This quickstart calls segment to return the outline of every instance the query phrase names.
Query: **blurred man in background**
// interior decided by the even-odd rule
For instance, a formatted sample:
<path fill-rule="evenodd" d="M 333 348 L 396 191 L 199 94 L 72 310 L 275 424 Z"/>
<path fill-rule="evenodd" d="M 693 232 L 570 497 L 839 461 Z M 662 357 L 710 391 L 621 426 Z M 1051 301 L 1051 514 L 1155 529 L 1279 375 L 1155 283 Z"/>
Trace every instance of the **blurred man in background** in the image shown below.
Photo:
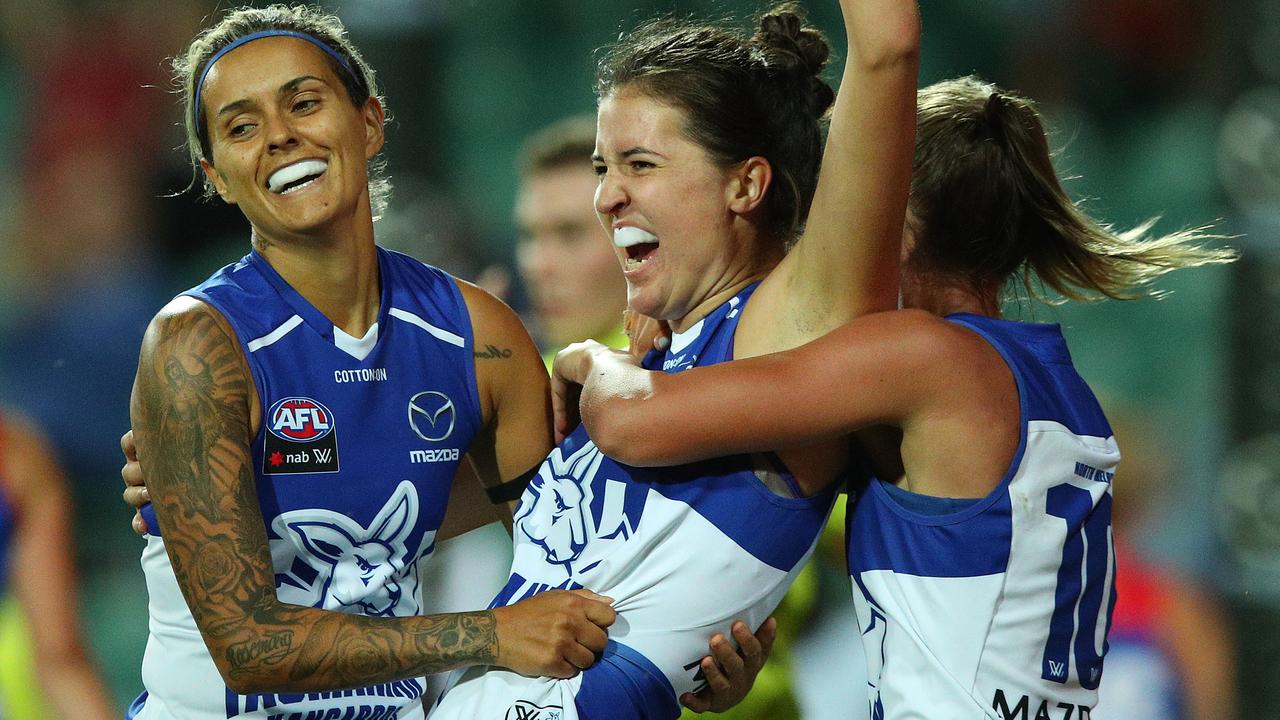
<path fill-rule="evenodd" d="M 626 347 L 627 339 L 622 330 L 622 314 L 626 304 L 625 282 L 611 247 L 596 217 L 593 201 L 597 180 L 590 160 L 595 147 L 595 115 L 581 115 L 563 119 L 533 134 L 526 143 L 519 160 L 520 183 L 514 213 L 518 234 L 516 256 L 519 273 L 530 298 L 534 331 L 548 367 L 556 352 L 567 344 L 590 338 L 612 347 Z"/>

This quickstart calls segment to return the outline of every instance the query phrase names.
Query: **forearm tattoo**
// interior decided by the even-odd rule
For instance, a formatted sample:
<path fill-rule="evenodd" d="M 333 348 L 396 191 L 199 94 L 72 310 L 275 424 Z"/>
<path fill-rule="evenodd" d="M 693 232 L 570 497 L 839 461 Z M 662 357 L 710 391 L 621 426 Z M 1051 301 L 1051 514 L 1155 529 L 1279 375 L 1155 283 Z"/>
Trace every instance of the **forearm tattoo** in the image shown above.
<path fill-rule="evenodd" d="M 282 692 L 358 687 L 475 664 L 492 664 L 497 658 L 496 620 L 492 612 L 401 618 L 371 618 L 283 604 L 276 599 L 268 540 L 258 504 L 252 461 L 249 416 L 251 384 L 237 341 L 208 310 L 198 309 L 158 317 L 145 340 L 132 405 L 133 423 L 151 495 L 156 504 L 173 570 L 199 628 L 228 679 L 244 679 L 253 686 Z"/>

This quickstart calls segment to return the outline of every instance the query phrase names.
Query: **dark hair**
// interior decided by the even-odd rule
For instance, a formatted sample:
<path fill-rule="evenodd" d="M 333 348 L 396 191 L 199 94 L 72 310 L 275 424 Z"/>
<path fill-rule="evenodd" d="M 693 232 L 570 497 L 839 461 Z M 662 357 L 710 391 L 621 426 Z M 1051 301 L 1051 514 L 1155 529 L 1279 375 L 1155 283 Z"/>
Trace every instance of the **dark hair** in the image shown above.
<path fill-rule="evenodd" d="M 1155 221 L 1148 221 L 1129 231 L 1117 232 L 1087 215 L 1064 191 L 1057 176 L 1040 116 L 1031 101 L 970 76 L 940 82 L 918 92 L 917 131 L 909 211 L 917 244 L 907 263 L 915 270 L 965 278 L 975 290 L 989 287 L 1006 288 L 1014 277 L 1020 278 L 1029 296 L 1050 301 L 1034 284 L 1036 277 L 1063 298 L 1086 300 L 1106 298 L 1123 299 L 1160 295 L 1148 287 L 1154 279 L 1176 268 L 1228 262 L 1236 257 L 1235 251 L 1204 247 L 1205 242 L 1223 239 L 1198 228 L 1152 238 L 1148 233 Z"/>
<path fill-rule="evenodd" d="M 594 151 L 596 132 L 596 119 L 594 115 L 577 115 L 561 119 L 533 133 L 525 142 L 520 152 L 518 164 L 521 175 L 527 176 L 541 172 L 568 167 L 577 167 L 591 171 L 591 157 Z"/>
<path fill-rule="evenodd" d="M 801 230 L 810 209 L 820 167 L 825 121 L 836 94 L 820 77 L 831 51 L 821 31 L 806 25 L 799 8 L 788 3 L 774 7 L 760 16 L 757 30 L 752 37 L 722 25 L 672 19 L 653 20 L 620 39 L 597 64 L 597 97 L 602 99 L 624 87 L 633 88 L 657 100 L 675 105 L 686 114 L 685 134 L 725 167 L 755 156 L 767 158 L 776 179 L 766 198 L 766 231 L 783 242 L 790 242 Z"/>
<path fill-rule="evenodd" d="M 203 108 L 195 108 L 196 85 L 210 59 L 220 50 L 244 36 L 266 30 L 288 30 L 312 36 L 346 59 L 353 73 L 327 54 L 326 59 L 346 89 L 352 102 L 361 109 L 370 97 L 380 99 L 375 73 L 348 37 L 342 21 L 316 7 L 303 5 L 291 6 L 277 4 L 264 8 L 245 7 L 229 11 L 217 24 L 201 32 L 183 53 L 172 59 L 173 79 L 183 103 L 187 150 L 197 170 L 202 159 L 212 160 L 207 124 Z M 378 217 L 385 211 L 391 188 L 383 159 L 376 158 L 369 163 L 369 194 L 374 217 Z M 214 187 L 206 178 L 204 187 L 206 198 L 214 194 Z"/>

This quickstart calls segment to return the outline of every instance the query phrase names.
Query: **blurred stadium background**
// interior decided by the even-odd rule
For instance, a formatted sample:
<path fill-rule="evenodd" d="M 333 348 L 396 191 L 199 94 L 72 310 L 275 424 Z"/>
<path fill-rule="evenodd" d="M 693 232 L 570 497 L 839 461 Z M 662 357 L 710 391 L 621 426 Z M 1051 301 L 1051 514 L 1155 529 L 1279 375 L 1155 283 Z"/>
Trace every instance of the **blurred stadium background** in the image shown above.
<path fill-rule="evenodd" d="M 1145 555 L 1211 587 L 1229 611 L 1238 643 L 1242 718 L 1280 717 L 1280 243 L 1280 0 L 923 0 L 922 84 L 971 72 L 1039 100 L 1060 150 L 1059 169 L 1095 215 L 1124 228 L 1159 215 L 1158 231 L 1209 223 L 1238 238 L 1245 258 L 1234 266 L 1174 274 L 1164 301 L 1022 308 L 1020 316 L 1064 323 L 1078 365 L 1114 413 L 1122 433 L 1137 437 L 1156 459 L 1141 493 L 1124 499 L 1143 511 L 1122 533 Z M 137 559 L 141 547 L 120 500 L 118 436 L 128 427 L 128 396 L 144 325 L 163 301 L 248 251 L 247 230 L 237 210 L 201 200 L 193 189 L 164 60 L 187 43 L 209 15 L 233 3 L 198 0 L 8 0 L 0 4 L 0 246 L 0 402 L 36 418 L 53 437 L 73 478 L 85 622 L 95 654 L 122 706 L 140 690 L 138 670 L 146 633 L 146 596 Z M 390 215 L 377 227 L 382 241 L 469 279 L 495 264 L 510 265 L 516 152 L 527 133 L 565 115 L 592 109 L 593 51 L 643 19 L 663 12 L 744 17 L 763 5 L 755 0 L 346 0 L 330 3 L 379 73 L 393 118 L 386 151 L 395 188 Z M 812 18 L 844 47 L 835 0 L 804 0 Z"/>

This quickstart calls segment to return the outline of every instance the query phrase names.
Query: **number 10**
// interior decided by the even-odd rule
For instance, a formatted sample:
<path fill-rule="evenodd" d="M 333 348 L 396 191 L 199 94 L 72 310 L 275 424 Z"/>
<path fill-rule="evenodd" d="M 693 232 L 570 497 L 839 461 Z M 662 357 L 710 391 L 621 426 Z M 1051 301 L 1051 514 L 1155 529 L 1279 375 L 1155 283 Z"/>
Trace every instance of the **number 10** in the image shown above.
<path fill-rule="evenodd" d="M 1065 684 L 1068 680 L 1073 636 L 1076 674 L 1082 688 L 1093 690 L 1099 686 L 1107 644 L 1104 638 L 1102 655 L 1098 653 L 1095 645 L 1098 624 L 1104 621 L 1109 629 L 1116 596 L 1113 583 L 1108 583 L 1108 566 L 1115 563 L 1110 534 L 1112 496 L 1108 493 L 1103 495 L 1095 508 L 1088 490 L 1069 484 L 1062 484 L 1048 489 L 1046 506 L 1047 514 L 1066 520 L 1068 532 L 1058 573 L 1054 608 L 1042 662 L 1042 679 Z M 1105 620 L 1102 614 L 1104 598 L 1107 602 Z"/>

